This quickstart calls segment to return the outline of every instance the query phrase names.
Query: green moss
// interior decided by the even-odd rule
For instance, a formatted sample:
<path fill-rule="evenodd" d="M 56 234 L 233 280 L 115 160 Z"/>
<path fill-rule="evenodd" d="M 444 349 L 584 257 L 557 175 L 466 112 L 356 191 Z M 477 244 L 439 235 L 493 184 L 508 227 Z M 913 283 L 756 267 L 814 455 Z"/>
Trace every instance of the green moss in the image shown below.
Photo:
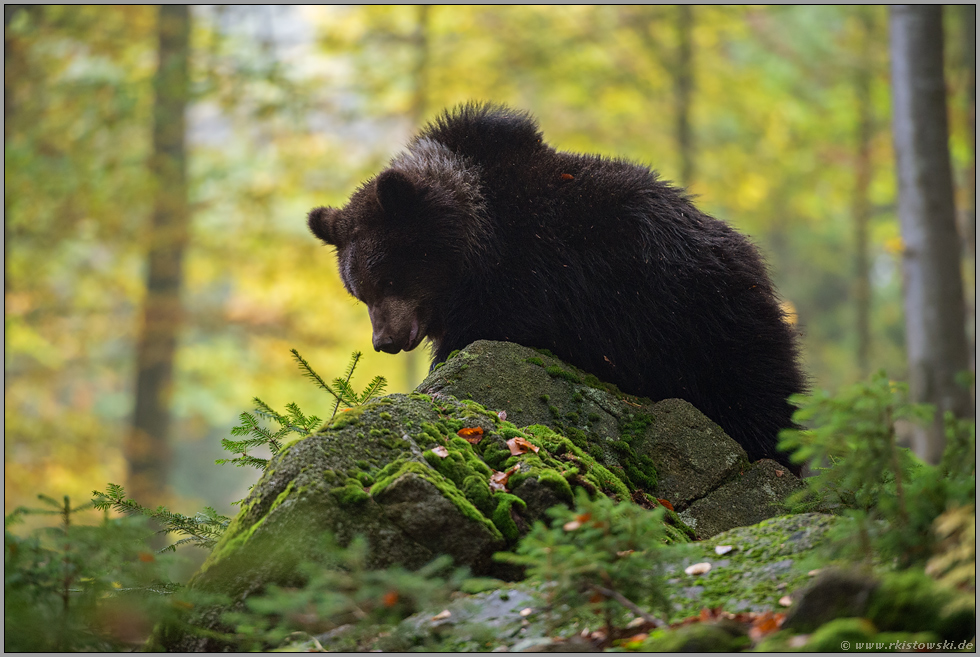
<path fill-rule="evenodd" d="M 572 383 L 578 384 L 582 382 L 581 377 L 578 375 L 563 369 L 556 365 L 552 365 L 545 368 L 545 371 L 553 378 L 561 378 Z"/>
<path fill-rule="evenodd" d="M 496 507 L 496 499 L 491 493 L 488 484 L 488 480 L 476 474 L 467 477 L 464 481 L 461 490 L 468 500 L 485 516 L 491 517 Z"/>
<path fill-rule="evenodd" d="M 223 560 L 245 545 L 258 528 L 266 521 L 270 513 L 288 499 L 294 488 L 294 482 L 290 481 L 284 490 L 278 495 L 264 515 L 260 518 L 250 523 L 249 519 L 251 510 L 259 503 L 259 498 L 255 497 L 243 505 L 239 513 L 231 522 L 221 538 L 204 563 L 195 577 L 202 575 L 205 571 L 216 563 Z"/>
<path fill-rule="evenodd" d="M 813 652 L 839 652 L 843 642 L 848 641 L 852 646 L 857 642 L 867 642 L 875 635 L 875 627 L 869 620 L 862 618 L 840 618 L 825 624 L 815 631 L 806 645 L 806 650 Z"/>
<path fill-rule="evenodd" d="M 391 421 L 392 417 L 389 413 L 385 412 L 381 412 L 378 417 L 383 420 L 387 420 Z"/>
<path fill-rule="evenodd" d="M 427 422 L 422 422 L 421 426 L 423 433 L 427 435 L 438 442 L 441 442 L 446 432 L 441 430 L 431 423 Z"/>
<path fill-rule="evenodd" d="M 423 453 L 423 457 L 430 466 L 455 484 L 461 487 L 466 478 L 472 473 L 468 467 L 464 458 L 458 451 L 450 451 L 447 457 L 440 457 L 431 450 L 428 450 Z"/>
<path fill-rule="evenodd" d="M 329 491 L 337 500 L 339 505 L 347 507 L 360 505 L 369 499 L 369 495 L 358 480 L 349 480 L 345 486 L 333 488 Z"/>
<path fill-rule="evenodd" d="M 543 403 L 548 404 L 550 400 L 550 396 L 546 394 L 542 394 L 539 398 Z"/>
<path fill-rule="evenodd" d="M 366 470 L 370 468 L 370 464 L 365 460 L 357 460 L 356 462 L 355 460 L 355 465 L 363 470 Z"/>
<path fill-rule="evenodd" d="M 575 427 L 566 427 L 564 430 L 567 436 L 573 443 L 581 448 L 588 448 L 590 444 L 587 434 L 582 430 Z"/>
<path fill-rule="evenodd" d="M 535 443 L 545 448 L 552 454 L 558 456 L 568 453 L 572 454 L 580 464 L 580 470 L 584 472 L 584 477 L 592 486 L 606 494 L 620 500 L 627 500 L 630 496 L 629 490 L 624 483 L 598 461 L 568 439 L 544 425 L 531 425 L 524 430 L 533 436 Z M 559 466 L 558 471 L 568 468 Z"/>
<path fill-rule="evenodd" d="M 751 645 L 750 639 L 746 636 L 734 636 L 719 625 L 708 623 L 696 623 L 671 630 L 661 629 L 651 632 L 637 649 L 642 652 L 736 652 Z"/>
<path fill-rule="evenodd" d="M 372 405 L 366 405 L 347 409 L 338 413 L 336 417 L 330 422 L 324 425 L 324 428 L 336 430 L 342 429 L 348 426 L 362 426 L 362 414 Z"/>
<path fill-rule="evenodd" d="M 516 437 L 526 437 L 524 432 L 516 428 L 512 425 L 509 427 L 501 427 L 500 432 L 501 437 L 505 440 L 510 440 Z"/>
<path fill-rule="evenodd" d="M 579 404 L 584 402 L 584 397 L 581 392 L 577 390 L 572 396 L 572 402 Z"/>
<path fill-rule="evenodd" d="M 543 367 L 544 367 L 544 363 L 542 359 L 535 357 L 530 357 L 525 359 L 525 362 Z"/>
<path fill-rule="evenodd" d="M 546 470 L 537 475 L 538 481 L 542 484 L 552 489 L 561 500 L 569 504 L 574 504 L 574 497 L 569 482 L 559 473 L 553 470 Z"/>
<path fill-rule="evenodd" d="M 502 538 L 501 534 L 493 522 L 483 515 L 472 502 L 470 502 L 454 483 L 425 464 L 410 460 L 402 460 L 391 463 L 381 470 L 378 474 L 376 483 L 371 487 L 370 496 L 376 496 L 400 477 L 410 473 L 420 477 L 434 485 L 446 499 L 459 509 L 462 515 L 485 526 L 496 538 Z"/>
<path fill-rule="evenodd" d="M 493 497 L 497 500 L 496 508 L 493 513 L 493 523 L 504 537 L 511 542 L 516 541 L 520 536 L 518 528 L 511 515 L 511 508 L 516 504 L 522 509 L 526 509 L 526 504 L 523 500 L 513 494 L 497 492 Z"/>

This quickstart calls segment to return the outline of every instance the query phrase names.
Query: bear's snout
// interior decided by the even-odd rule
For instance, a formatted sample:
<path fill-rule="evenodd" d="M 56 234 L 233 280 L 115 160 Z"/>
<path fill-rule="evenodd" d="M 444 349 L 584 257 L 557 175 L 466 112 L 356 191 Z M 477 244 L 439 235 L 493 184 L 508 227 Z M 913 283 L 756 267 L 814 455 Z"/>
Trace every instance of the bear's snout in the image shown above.
<path fill-rule="evenodd" d="M 378 335 L 376 332 L 373 337 L 373 345 L 375 350 L 379 352 L 383 352 L 391 354 L 395 354 L 401 351 L 401 347 L 395 343 L 395 341 L 390 335 Z"/>
<path fill-rule="evenodd" d="M 376 304 L 369 305 L 369 314 L 372 324 L 373 337 L 372 341 L 375 351 L 395 354 L 402 350 L 409 351 L 415 348 L 424 337 L 424 333 L 413 305 L 404 299 L 392 298 L 387 298 Z"/>

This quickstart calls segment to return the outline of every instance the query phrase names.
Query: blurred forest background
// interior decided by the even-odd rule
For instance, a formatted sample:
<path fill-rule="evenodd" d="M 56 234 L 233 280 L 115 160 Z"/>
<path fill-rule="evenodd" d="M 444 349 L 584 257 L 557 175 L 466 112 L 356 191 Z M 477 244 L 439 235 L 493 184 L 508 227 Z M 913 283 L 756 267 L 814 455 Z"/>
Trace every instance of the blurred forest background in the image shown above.
<path fill-rule="evenodd" d="M 170 464 L 164 488 L 145 502 L 188 513 L 207 502 L 226 515 L 259 473 L 212 465 L 223 439 L 256 395 L 278 410 L 294 400 L 305 412 L 329 416 L 332 400 L 302 377 L 288 351 L 294 347 L 326 378 L 340 374 L 354 349 L 364 352 L 354 387 L 381 373 L 393 392 L 408 392 L 425 376 L 428 354 L 375 354 L 366 309 L 342 289 L 332 252 L 307 233 L 304 214 L 315 205 L 338 204 L 404 146 L 417 127 L 446 107 L 469 99 L 500 101 L 536 114 L 548 142 L 559 149 L 621 156 L 648 165 L 697 194 L 699 207 L 751 236 L 767 256 L 775 282 L 803 335 L 805 366 L 816 388 L 834 390 L 883 367 L 893 379 L 908 378 L 902 296 L 901 252 L 891 120 L 888 17 L 886 7 L 458 6 L 194 6 L 168 26 L 156 6 L 5 6 L 5 242 L 5 510 L 32 501 L 38 491 L 83 500 L 107 482 L 127 483 L 127 460 Z M 975 5 L 947 7 L 943 14 L 950 145 L 961 252 L 968 319 L 975 316 Z M 168 316 L 174 340 L 172 381 L 157 377 L 157 396 L 168 416 L 167 443 L 141 456 L 131 436 L 138 378 L 153 379 L 139 359 L 154 312 Z"/>

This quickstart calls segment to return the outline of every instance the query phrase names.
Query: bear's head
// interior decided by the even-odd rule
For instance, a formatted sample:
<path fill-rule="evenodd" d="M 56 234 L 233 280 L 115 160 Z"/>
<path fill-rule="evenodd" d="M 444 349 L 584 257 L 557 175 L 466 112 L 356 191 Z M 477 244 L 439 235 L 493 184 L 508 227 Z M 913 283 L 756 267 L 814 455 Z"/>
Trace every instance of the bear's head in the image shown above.
<path fill-rule="evenodd" d="M 348 292 L 368 306 L 375 350 L 391 353 L 413 350 L 426 336 L 437 345 L 445 330 L 447 303 L 455 296 L 454 289 L 463 283 L 473 258 L 484 257 L 487 225 L 483 200 L 479 190 L 477 172 L 441 145 L 423 140 L 413 143 L 408 152 L 392 161 L 391 166 L 357 190 L 344 208 L 318 207 L 308 213 L 308 226 L 314 235 L 335 248 L 341 277 Z"/>

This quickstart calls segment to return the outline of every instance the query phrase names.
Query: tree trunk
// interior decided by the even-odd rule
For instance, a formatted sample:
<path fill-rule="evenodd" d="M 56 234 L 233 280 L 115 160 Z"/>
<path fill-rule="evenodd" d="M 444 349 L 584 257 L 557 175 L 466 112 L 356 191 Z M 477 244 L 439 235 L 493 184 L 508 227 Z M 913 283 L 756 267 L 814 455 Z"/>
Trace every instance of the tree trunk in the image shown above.
<path fill-rule="evenodd" d="M 681 184 L 686 187 L 692 184 L 694 176 L 694 146 L 690 120 L 692 91 L 694 84 L 692 39 L 693 27 L 693 7 L 685 4 L 676 6 L 677 16 L 676 26 L 678 41 L 676 56 L 676 64 L 673 71 L 675 95 L 675 109 L 676 131 L 680 161 Z"/>
<path fill-rule="evenodd" d="M 177 334 L 182 318 L 180 295 L 182 283 L 182 258 L 188 235 L 189 214 L 187 197 L 185 140 L 185 112 L 188 95 L 188 65 L 190 22 L 189 8 L 185 5 L 162 5 L 159 14 L 159 64 L 154 80 L 153 147 L 150 168 L 155 179 L 155 191 L 149 240 L 147 290 L 143 310 L 143 324 L 137 352 L 137 379 L 133 422 L 125 444 L 125 453 L 129 466 L 127 487 L 131 497 L 151 507 L 163 501 L 170 461 L 168 437 L 174 356 Z"/>
<path fill-rule="evenodd" d="M 855 73 L 855 86 L 857 121 L 854 202 L 855 256 L 855 276 L 854 293 L 857 340 L 856 359 L 861 379 L 865 378 L 869 370 L 871 342 L 870 322 L 871 300 L 868 229 L 871 212 L 869 196 L 869 189 L 872 175 L 871 144 L 873 133 L 873 121 L 871 97 L 871 84 L 872 66 L 870 50 L 873 39 L 873 17 L 866 8 L 862 8 L 859 15 L 863 30 L 861 37 L 860 52 Z"/>
<path fill-rule="evenodd" d="M 938 6 L 901 6 L 890 7 L 893 128 L 897 165 L 901 230 L 904 244 L 903 255 L 904 294 L 910 386 L 913 401 L 934 403 L 937 408 L 936 422 L 915 437 L 915 452 L 930 463 L 938 463 L 946 441 L 942 429 L 942 415 L 948 410 L 961 417 L 972 416 L 972 402 L 968 391 L 955 382 L 956 373 L 968 369 L 960 247 L 956 229 L 951 166 L 948 147 L 947 111 L 943 67 L 942 7 Z"/>
<path fill-rule="evenodd" d="M 966 71 L 967 90 L 965 95 L 967 124 L 969 128 L 970 159 L 965 181 L 966 189 L 964 206 L 961 210 L 960 235 L 965 244 L 969 260 L 968 266 L 976 267 L 976 123 L 975 103 L 976 71 L 976 5 L 956 5 L 956 10 L 960 11 L 961 39 L 964 45 L 961 49 L 962 60 L 961 65 Z M 965 300 L 968 326 L 968 344 L 970 359 L 975 374 L 976 348 L 976 303 L 975 294 Z"/>

